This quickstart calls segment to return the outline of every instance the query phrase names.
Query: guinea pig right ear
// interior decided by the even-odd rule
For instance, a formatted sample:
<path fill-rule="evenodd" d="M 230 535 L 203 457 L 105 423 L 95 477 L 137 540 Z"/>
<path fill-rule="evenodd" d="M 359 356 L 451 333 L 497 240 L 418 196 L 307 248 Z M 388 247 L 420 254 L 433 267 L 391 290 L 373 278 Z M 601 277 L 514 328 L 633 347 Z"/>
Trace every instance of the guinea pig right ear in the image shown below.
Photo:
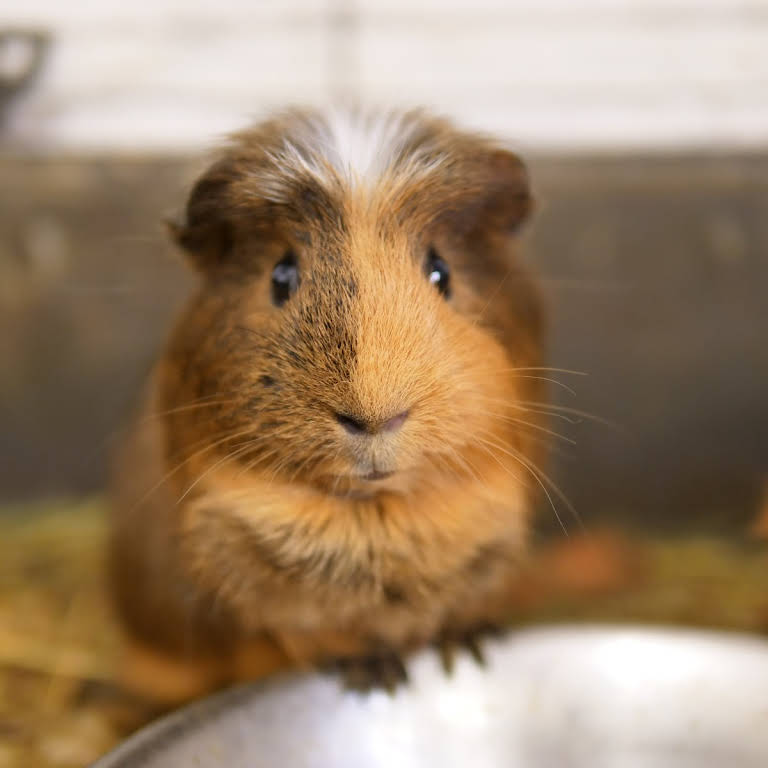
<path fill-rule="evenodd" d="M 231 164 L 224 159 L 215 164 L 197 180 L 192 189 L 181 221 L 168 220 L 166 223 L 173 239 L 177 245 L 185 251 L 195 266 L 202 271 L 208 271 L 226 262 L 233 249 L 234 241 L 234 212 L 230 194 L 232 182 L 236 179 Z"/>
<path fill-rule="evenodd" d="M 497 197 L 495 204 L 499 225 L 508 232 L 512 233 L 517 231 L 528 219 L 533 209 L 533 200 L 530 188 L 529 174 L 524 163 L 518 155 L 506 150 L 500 150 L 493 153 L 492 162 L 495 171 L 494 175 L 497 186 Z"/>
<path fill-rule="evenodd" d="M 479 229 L 510 234 L 516 233 L 530 216 L 533 206 L 527 169 L 518 155 L 505 149 L 494 149 L 483 158 L 484 169 L 479 178 L 482 190 L 475 200 L 475 224 Z"/>
<path fill-rule="evenodd" d="M 493 146 L 471 144 L 463 163 L 458 164 L 450 183 L 443 187 L 449 192 L 437 217 L 437 225 L 446 227 L 461 237 L 473 239 L 496 236 L 504 237 L 516 234 L 530 215 L 533 204 L 526 167 L 518 155 L 506 149 Z M 439 200 L 440 186 L 433 197 Z"/>

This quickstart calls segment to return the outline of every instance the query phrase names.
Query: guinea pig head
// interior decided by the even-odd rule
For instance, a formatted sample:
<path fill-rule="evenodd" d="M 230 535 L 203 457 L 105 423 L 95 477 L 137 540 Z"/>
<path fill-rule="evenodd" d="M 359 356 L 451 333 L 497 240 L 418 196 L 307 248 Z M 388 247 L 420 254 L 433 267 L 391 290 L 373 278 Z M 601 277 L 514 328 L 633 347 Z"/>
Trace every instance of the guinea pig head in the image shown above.
<path fill-rule="evenodd" d="M 335 115 L 300 111 L 283 114 L 239 135 L 193 188 L 183 221 L 173 232 L 201 275 L 201 289 L 176 328 L 163 376 L 170 450 L 177 458 L 198 449 L 203 464 L 230 463 L 246 473 L 262 474 L 341 495 L 369 495 L 383 491 L 406 492 L 420 484 L 478 475 L 487 461 L 529 460 L 532 418 L 521 418 L 521 409 L 540 398 L 534 377 L 522 374 L 540 363 L 541 325 L 537 295 L 512 252 L 515 231 L 529 213 L 530 201 L 526 172 L 518 157 L 485 138 L 457 131 L 448 123 L 420 112 Z"/>

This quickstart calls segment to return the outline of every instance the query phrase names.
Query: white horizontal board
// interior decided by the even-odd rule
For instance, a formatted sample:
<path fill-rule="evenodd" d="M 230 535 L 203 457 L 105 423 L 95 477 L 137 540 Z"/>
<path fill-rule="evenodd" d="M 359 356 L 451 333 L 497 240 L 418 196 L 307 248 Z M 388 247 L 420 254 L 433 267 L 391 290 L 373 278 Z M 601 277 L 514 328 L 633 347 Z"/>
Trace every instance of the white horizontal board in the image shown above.
<path fill-rule="evenodd" d="M 126 29 L 142 24 L 145 28 L 165 28 L 202 20 L 208 27 L 236 28 L 247 21 L 258 20 L 289 20 L 299 14 L 326 15 L 328 6 L 327 0 L 229 0 L 225 3 L 213 3 L 208 0 L 136 0 L 129 2 L 122 0 L 71 0 L 67 2 L 60 0 L 5 0 L 0 7 L 0 22 L 7 23 L 47 25 L 59 29 L 75 28 L 97 30 L 119 27 Z"/>
<path fill-rule="evenodd" d="M 45 68 L 30 91 L 15 102 L 0 142 L 48 147 L 184 149 L 208 144 L 271 107 L 294 102 L 323 104 L 340 95 L 368 103 L 432 105 L 480 126 L 510 134 L 529 146 L 642 146 L 762 144 L 768 143 L 768 0 L 377 0 L 235 0 L 217 5 L 204 0 L 101 0 L 66 2 L 57 0 L 5 0 L 0 7 L 0 27 L 30 25 L 48 30 L 54 40 Z"/>
<path fill-rule="evenodd" d="M 457 12 L 461 13 L 525 15 L 572 17 L 595 13 L 619 15 L 628 18 L 639 15 L 671 16 L 681 13 L 696 15 L 718 13 L 746 15 L 765 12 L 767 0 L 472 0 L 399 0 L 351 0 L 350 5 L 366 13 L 374 12 L 387 13 L 404 11 L 415 15 L 421 13 L 440 14 Z"/>

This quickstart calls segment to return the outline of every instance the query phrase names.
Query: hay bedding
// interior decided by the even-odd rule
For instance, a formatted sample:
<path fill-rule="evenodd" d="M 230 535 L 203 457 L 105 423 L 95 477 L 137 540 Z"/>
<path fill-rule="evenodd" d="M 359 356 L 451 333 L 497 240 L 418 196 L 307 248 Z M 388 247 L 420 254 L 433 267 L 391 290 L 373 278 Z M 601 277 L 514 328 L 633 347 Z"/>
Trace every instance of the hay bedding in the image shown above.
<path fill-rule="evenodd" d="M 106 529 L 102 503 L 34 505 L 0 512 L 0 768 L 73 768 L 87 765 L 135 728 L 152 718 L 152 707 L 129 696 L 116 685 L 119 638 L 103 588 L 103 560 Z"/>
<path fill-rule="evenodd" d="M 82 768 L 140 726 L 160 714 L 159 709 L 121 689 L 118 680 L 120 639 L 103 587 L 106 525 L 103 502 L 92 502 L 35 504 L 0 510 L 0 768 Z M 616 533 L 594 532 L 543 545 L 522 569 L 515 622 L 582 620 L 639 621 L 727 627 L 760 632 L 768 630 L 768 549 L 758 541 L 728 541 L 702 538 L 671 541 L 640 540 Z"/>

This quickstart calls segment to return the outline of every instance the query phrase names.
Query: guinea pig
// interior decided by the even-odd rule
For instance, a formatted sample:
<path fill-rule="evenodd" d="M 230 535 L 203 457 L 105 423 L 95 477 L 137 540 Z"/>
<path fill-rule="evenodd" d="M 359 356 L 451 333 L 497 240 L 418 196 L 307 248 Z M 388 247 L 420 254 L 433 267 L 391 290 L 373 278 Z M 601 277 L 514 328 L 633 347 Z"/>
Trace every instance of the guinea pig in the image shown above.
<path fill-rule="evenodd" d="M 126 670 L 185 695 L 287 667 L 335 666 L 351 686 L 394 685 L 405 678 L 404 654 L 434 643 L 449 655 L 463 644 L 474 650 L 477 633 L 507 621 L 544 456 L 543 311 L 536 285 L 516 256 L 516 236 L 532 207 L 527 171 L 518 157 L 493 138 L 464 131 L 425 111 L 306 110 L 294 108 L 235 135 L 193 187 L 183 217 L 170 231 L 199 276 L 199 287 L 179 318 L 151 376 L 144 404 L 116 465 L 110 565 L 115 602 L 131 640 Z"/>

